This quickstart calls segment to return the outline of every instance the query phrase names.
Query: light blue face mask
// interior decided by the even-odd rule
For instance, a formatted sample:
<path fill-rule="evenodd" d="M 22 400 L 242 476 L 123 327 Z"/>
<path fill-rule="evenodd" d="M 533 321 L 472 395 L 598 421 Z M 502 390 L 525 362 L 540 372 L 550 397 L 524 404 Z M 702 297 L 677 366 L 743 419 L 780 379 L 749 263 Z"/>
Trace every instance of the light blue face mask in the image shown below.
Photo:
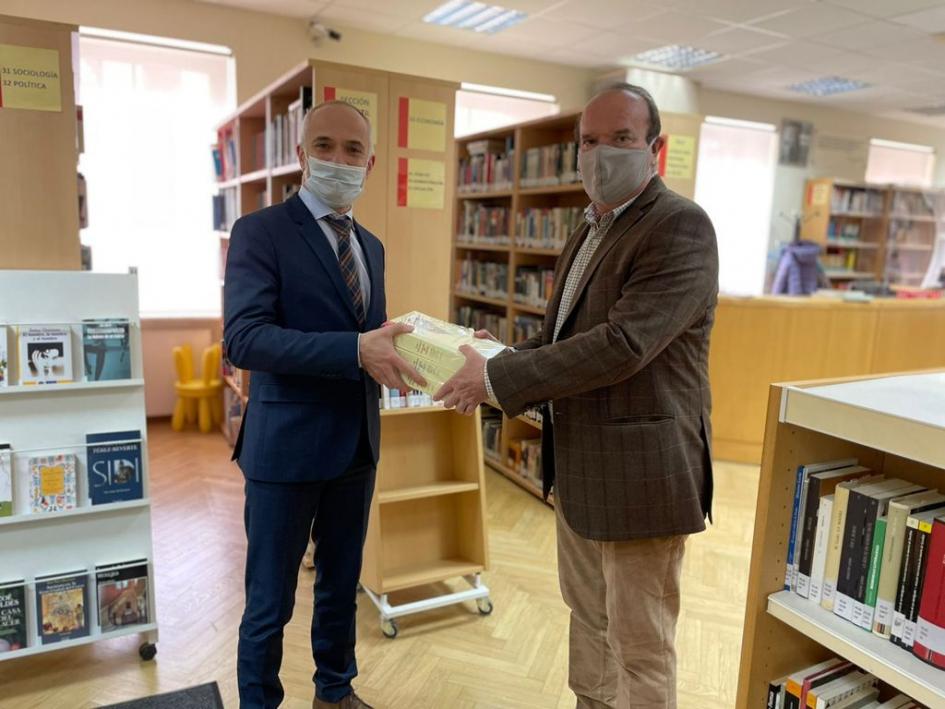
<path fill-rule="evenodd" d="M 346 165 L 317 159 L 309 156 L 308 160 L 308 175 L 305 181 L 305 187 L 328 206 L 337 209 L 349 207 L 361 194 L 367 171 L 365 167 Z"/>

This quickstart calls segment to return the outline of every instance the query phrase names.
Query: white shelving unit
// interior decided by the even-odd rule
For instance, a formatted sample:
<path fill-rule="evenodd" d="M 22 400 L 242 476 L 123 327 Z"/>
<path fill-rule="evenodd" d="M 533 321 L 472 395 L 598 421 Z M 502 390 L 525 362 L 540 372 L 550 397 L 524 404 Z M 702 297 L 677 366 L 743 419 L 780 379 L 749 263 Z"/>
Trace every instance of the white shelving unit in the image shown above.
<path fill-rule="evenodd" d="M 0 389 L 0 442 L 12 445 L 14 514 L 0 519 L 0 581 L 26 580 L 26 608 L 28 623 L 28 648 L 0 654 L 0 662 L 136 633 L 146 636 L 139 652 L 144 660 L 153 657 L 158 636 L 156 617 L 145 408 L 137 275 L 55 271 L 0 271 L 0 324 L 69 324 L 71 328 L 74 383 L 45 385 L 8 386 Z M 86 468 L 86 434 L 130 430 L 141 431 L 143 499 L 93 506 L 89 501 Z M 88 571 L 88 636 L 43 645 L 37 635 L 34 579 L 38 576 L 82 569 Z M 94 566 L 147 558 L 149 569 L 149 624 L 131 626 L 103 634 L 99 631 Z M 128 318 L 130 326 L 131 379 L 102 382 L 83 382 L 81 320 L 88 318 Z M 78 507 L 61 513 L 30 514 L 29 498 L 29 457 L 60 452 L 75 453 Z M 9 333 L 10 381 L 16 381 L 16 337 Z"/>
<path fill-rule="evenodd" d="M 783 590 L 787 540 L 793 498 L 794 474 L 799 464 L 853 456 L 872 470 L 916 482 L 931 488 L 945 489 L 945 372 L 923 372 L 837 381 L 776 385 L 771 387 L 747 598 L 737 708 L 742 709 L 764 706 L 768 682 L 834 655 L 844 658 L 928 707 L 945 707 L 945 671 L 926 664 L 907 651 L 860 628 L 792 592 Z"/>

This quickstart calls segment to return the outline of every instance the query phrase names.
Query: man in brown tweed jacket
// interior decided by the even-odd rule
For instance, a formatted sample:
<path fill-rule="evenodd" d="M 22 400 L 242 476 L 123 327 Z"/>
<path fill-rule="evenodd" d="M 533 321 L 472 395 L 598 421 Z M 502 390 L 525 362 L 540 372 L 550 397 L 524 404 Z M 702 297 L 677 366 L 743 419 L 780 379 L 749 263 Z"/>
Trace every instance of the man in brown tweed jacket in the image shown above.
<path fill-rule="evenodd" d="M 487 362 L 469 348 L 465 366 L 436 396 L 465 414 L 489 398 L 512 417 L 535 405 L 546 404 L 542 443 L 545 494 L 555 488 L 560 586 L 571 613 L 569 682 L 580 708 L 670 709 L 676 707 L 675 632 L 679 608 L 681 568 L 686 535 L 703 531 L 711 508 L 710 403 L 707 356 L 717 297 L 718 256 L 713 226 L 701 207 L 666 188 L 654 169 L 663 143 L 659 113 L 651 96 L 643 88 L 622 84 L 598 93 L 581 115 L 579 163 L 584 186 L 591 199 L 584 224 L 571 235 L 556 266 L 554 290 L 541 333 Z"/>

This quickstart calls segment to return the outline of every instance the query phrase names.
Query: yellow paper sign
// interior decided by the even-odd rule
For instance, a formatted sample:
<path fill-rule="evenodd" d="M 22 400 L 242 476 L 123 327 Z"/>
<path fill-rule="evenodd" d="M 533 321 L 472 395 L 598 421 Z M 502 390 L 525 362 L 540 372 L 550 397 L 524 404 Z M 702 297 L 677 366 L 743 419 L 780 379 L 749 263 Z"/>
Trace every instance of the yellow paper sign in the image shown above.
<path fill-rule="evenodd" d="M 443 103 L 405 97 L 399 97 L 398 147 L 441 152 L 445 150 L 446 136 L 447 106 Z"/>
<path fill-rule="evenodd" d="M 824 183 L 817 183 L 812 186 L 810 201 L 811 206 L 825 206 L 829 201 L 830 189 L 828 185 Z"/>
<path fill-rule="evenodd" d="M 695 160 L 695 136 L 669 135 L 666 150 L 664 176 L 668 178 L 687 179 L 693 179 Z"/>
<path fill-rule="evenodd" d="M 65 492 L 65 468 L 61 465 L 45 467 L 40 470 L 41 484 L 41 494 L 44 496 L 50 496 L 63 495 Z"/>
<path fill-rule="evenodd" d="M 337 100 L 346 102 L 362 111 L 368 117 L 371 127 L 371 137 L 372 147 L 376 146 L 377 140 L 377 129 L 378 115 L 377 108 L 378 102 L 376 93 L 358 91 L 349 89 L 326 86 L 324 90 L 324 99 L 328 101 Z"/>
<path fill-rule="evenodd" d="M 398 206 L 415 208 L 434 209 L 443 209 L 445 198 L 445 162 L 441 161 L 406 158 L 399 158 L 397 186 L 398 194 Z"/>
<path fill-rule="evenodd" d="M 9 108 L 51 111 L 62 111 L 59 54 L 58 50 L 0 44 L 0 108 Z"/>

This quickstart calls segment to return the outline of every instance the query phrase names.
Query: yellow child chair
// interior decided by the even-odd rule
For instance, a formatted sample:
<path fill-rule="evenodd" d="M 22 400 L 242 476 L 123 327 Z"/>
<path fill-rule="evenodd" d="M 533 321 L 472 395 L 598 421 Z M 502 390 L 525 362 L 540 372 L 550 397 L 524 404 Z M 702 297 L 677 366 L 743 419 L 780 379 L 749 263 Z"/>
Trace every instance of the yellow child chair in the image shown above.
<path fill-rule="evenodd" d="M 199 379 L 194 376 L 192 351 L 189 344 L 172 348 L 177 378 L 175 389 L 178 398 L 174 410 L 171 423 L 173 431 L 182 431 L 185 424 L 198 423 L 199 430 L 204 433 L 209 433 L 215 425 L 219 426 L 222 421 L 222 381 L 220 372 L 221 362 L 221 346 L 216 344 L 206 348 L 202 356 L 202 371 Z"/>

